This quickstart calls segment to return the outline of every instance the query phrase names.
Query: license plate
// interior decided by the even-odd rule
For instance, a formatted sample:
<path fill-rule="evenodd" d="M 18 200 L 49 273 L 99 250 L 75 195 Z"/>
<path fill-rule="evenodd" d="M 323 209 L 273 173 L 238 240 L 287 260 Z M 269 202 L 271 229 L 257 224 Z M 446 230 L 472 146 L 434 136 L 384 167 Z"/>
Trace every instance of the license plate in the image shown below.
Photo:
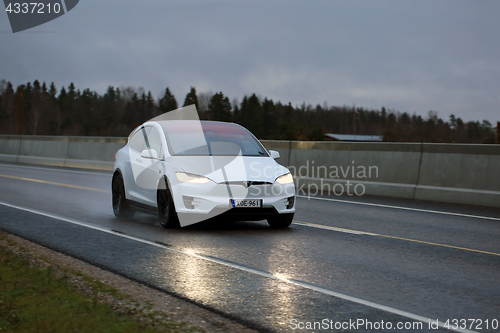
<path fill-rule="evenodd" d="M 262 200 L 260 199 L 244 199 L 240 200 L 230 199 L 230 205 L 234 208 L 244 208 L 242 207 L 249 208 L 258 208 L 262 207 Z"/>

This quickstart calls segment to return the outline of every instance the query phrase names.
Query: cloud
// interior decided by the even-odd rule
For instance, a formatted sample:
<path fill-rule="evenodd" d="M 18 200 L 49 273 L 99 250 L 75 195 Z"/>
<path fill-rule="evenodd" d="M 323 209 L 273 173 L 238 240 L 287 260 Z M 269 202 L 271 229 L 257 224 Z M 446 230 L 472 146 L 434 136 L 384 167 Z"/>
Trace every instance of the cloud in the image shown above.
<path fill-rule="evenodd" d="M 55 81 L 59 88 L 72 82 L 82 89 L 88 87 L 103 93 L 107 86 L 141 86 L 158 96 L 168 85 L 180 101 L 193 84 L 200 91 L 222 91 L 227 95 L 240 97 L 254 92 L 283 102 L 320 104 L 325 101 L 332 105 L 354 104 L 370 108 L 386 107 L 425 115 L 428 110 L 436 110 L 446 118 L 451 112 L 468 120 L 485 119 L 497 121 L 500 78 L 500 35 L 496 33 L 500 28 L 500 1 L 433 0 L 325 1 L 221 1 L 190 0 L 181 2 L 116 0 L 105 1 L 87 0 L 63 17 L 34 29 L 57 32 L 50 34 L 0 34 L 0 58 L 3 78 L 18 84 L 37 79 L 48 82 Z M 8 30 L 5 21 L 0 21 L 0 30 Z"/>

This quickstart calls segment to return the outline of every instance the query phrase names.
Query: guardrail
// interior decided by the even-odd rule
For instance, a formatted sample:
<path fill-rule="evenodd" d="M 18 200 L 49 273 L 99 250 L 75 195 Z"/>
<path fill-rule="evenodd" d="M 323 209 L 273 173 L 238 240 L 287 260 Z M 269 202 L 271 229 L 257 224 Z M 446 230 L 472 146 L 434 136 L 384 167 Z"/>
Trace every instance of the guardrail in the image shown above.
<path fill-rule="evenodd" d="M 267 149 L 279 150 L 281 157 L 279 162 L 291 169 L 295 176 L 297 189 L 305 194 L 315 192 L 329 192 L 334 194 L 355 195 L 362 194 L 487 206 L 500 207 L 500 145 L 429 144 L 425 143 L 369 143 L 274 141 L 262 140 Z M 126 138 L 100 137 L 18 136 L 14 135 L 0 135 L 0 161 L 18 163 L 105 170 L 113 170 L 114 153 L 126 144 Z"/>

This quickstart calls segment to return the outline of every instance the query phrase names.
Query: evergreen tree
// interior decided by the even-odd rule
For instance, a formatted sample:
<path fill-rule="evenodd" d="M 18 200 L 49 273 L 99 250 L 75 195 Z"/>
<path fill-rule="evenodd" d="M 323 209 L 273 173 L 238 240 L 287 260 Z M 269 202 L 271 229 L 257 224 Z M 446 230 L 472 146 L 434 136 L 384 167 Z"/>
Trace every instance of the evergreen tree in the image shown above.
<path fill-rule="evenodd" d="M 71 82 L 68 88 L 67 96 L 68 106 L 71 113 L 74 113 L 75 106 L 76 102 L 77 94 L 76 90 L 75 85 Z"/>
<path fill-rule="evenodd" d="M 262 107 L 259 99 L 254 93 L 248 99 L 246 95 L 241 104 L 240 111 L 240 117 L 241 125 L 245 127 L 253 133 L 256 137 L 261 138 L 263 134 L 262 127 Z"/>
<path fill-rule="evenodd" d="M 40 93 L 41 89 L 41 86 L 38 80 L 35 80 L 33 83 L 33 92 L 36 93 Z"/>
<path fill-rule="evenodd" d="M 231 121 L 231 104 L 228 97 L 225 97 L 222 92 L 213 95 L 211 99 L 208 107 L 208 111 L 211 116 L 212 120 L 225 121 Z"/>
<path fill-rule="evenodd" d="M 164 95 L 159 101 L 159 110 L 163 113 L 174 110 L 178 109 L 178 105 L 177 100 L 176 100 L 174 95 L 170 92 L 169 88 L 167 87 Z"/>
<path fill-rule="evenodd" d="M 272 139 L 277 137 L 277 126 L 276 111 L 276 107 L 273 101 L 266 98 L 262 104 L 262 139 Z"/>
<path fill-rule="evenodd" d="M 397 120 L 397 119 L 396 115 L 392 112 L 388 115 L 387 120 L 388 126 L 392 126 L 392 125 L 396 124 Z"/>
<path fill-rule="evenodd" d="M 382 107 L 381 112 L 382 126 L 385 127 L 387 118 L 387 114 L 386 109 L 385 107 Z"/>
<path fill-rule="evenodd" d="M 48 123 L 49 133 L 53 135 L 59 135 L 61 132 L 61 128 L 62 120 L 60 107 L 59 102 L 57 96 L 57 89 L 55 86 L 54 82 L 52 82 L 49 88 L 48 95 L 49 93 L 48 118 L 50 119 Z"/>
<path fill-rule="evenodd" d="M 41 121 L 42 121 L 41 96 L 41 87 L 39 81 L 35 80 L 33 83 L 32 97 L 31 106 L 28 115 L 28 125 L 29 130 L 28 133 L 35 135 L 38 133 Z"/>
<path fill-rule="evenodd" d="M 26 125 L 28 124 L 28 120 L 32 105 L 32 94 L 33 88 L 30 82 L 28 82 L 23 88 L 22 98 L 23 102 L 24 122 L 24 134 L 31 134 Z"/>
<path fill-rule="evenodd" d="M 148 91 L 148 93 L 146 97 L 146 114 L 149 119 L 155 117 L 156 115 L 156 105 L 153 97 L 151 91 Z"/>
<path fill-rule="evenodd" d="M 197 95 L 195 87 L 191 86 L 190 92 L 186 95 L 185 100 L 183 106 L 195 105 L 197 110 L 199 109 L 199 107 Z"/>
<path fill-rule="evenodd" d="M 262 100 L 254 94 L 244 97 L 240 104 L 236 99 L 231 104 L 221 91 L 215 94 L 209 92 L 197 94 L 195 88 L 191 86 L 191 90 L 186 96 L 184 105 L 196 104 L 200 119 L 209 119 L 238 122 L 262 139 L 309 140 L 322 140 L 324 132 L 344 134 L 377 135 L 384 134 L 385 141 L 406 142 L 446 142 L 469 143 L 494 143 L 496 139 L 493 126 L 487 121 L 471 121 L 466 123 L 452 114 L 447 122 L 437 116 L 437 112 L 431 111 L 425 119 L 418 115 L 382 108 L 377 110 L 348 106 L 330 106 L 326 104 L 313 106 L 305 103 L 295 107 L 288 103 L 274 102 L 266 97 Z M 90 135 L 123 136 L 129 134 L 131 129 L 161 112 L 167 112 L 178 107 L 176 99 L 167 87 L 162 98 L 155 102 L 150 91 L 146 93 L 143 88 L 127 87 L 123 89 L 109 87 L 103 96 L 87 88 L 81 92 L 72 82 L 68 87 L 62 87 L 59 94 L 53 82 L 48 86 L 38 81 L 17 87 L 17 94 L 11 83 L 0 79 L 0 133 L 18 133 L 18 104 L 21 110 L 19 121 L 24 134 L 59 135 Z"/>
<path fill-rule="evenodd" d="M 232 116 L 233 122 L 239 123 L 240 121 L 240 111 L 238 105 L 235 105 L 233 111 Z"/>
<path fill-rule="evenodd" d="M 97 126 L 98 125 L 93 123 L 93 98 L 92 94 L 89 89 L 85 89 L 81 94 L 80 98 L 80 106 L 79 110 L 81 113 L 82 122 L 81 123 L 81 127 L 84 135 L 88 136 L 94 134 Z"/>
<path fill-rule="evenodd" d="M 66 129 L 70 126 L 71 122 L 71 121 L 68 117 L 67 94 L 65 87 L 63 86 L 60 91 L 59 95 L 57 98 L 59 109 L 59 113 L 58 118 L 60 126 L 59 127 L 60 134 L 65 135 L 67 135 Z"/>
<path fill-rule="evenodd" d="M 57 90 L 55 86 L 54 82 L 52 82 L 50 88 L 49 93 L 52 98 L 56 98 Z"/>
<path fill-rule="evenodd" d="M 48 92 L 46 83 L 44 81 L 40 89 L 39 97 L 40 119 L 40 124 L 37 130 L 40 134 L 44 134 L 50 131 L 49 125 L 53 118 L 49 115 L 51 114 L 50 105 L 50 97 Z"/>
<path fill-rule="evenodd" d="M 113 133 L 114 131 L 117 114 L 117 99 L 116 92 L 113 86 L 108 86 L 108 88 L 102 99 L 102 105 L 103 109 L 101 114 L 100 119 L 102 129 L 108 133 Z"/>
<path fill-rule="evenodd" d="M 144 92 L 141 94 L 141 98 L 140 100 L 138 113 L 139 115 L 139 119 L 143 122 L 147 121 L 149 119 L 147 113 L 147 100 L 146 95 Z"/>
<path fill-rule="evenodd" d="M 63 118 L 62 126 L 63 130 L 66 135 L 77 135 L 80 131 L 80 126 L 79 126 L 81 119 L 77 109 L 78 97 L 77 91 L 75 86 L 72 81 L 69 86 L 67 92 L 66 89 L 62 100 L 62 104 L 63 108 L 61 110 Z"/>
<path fill-rule="evenodd" d="M 451 114 L 449 120 L 450 127 L 453 129 L 456 129 L 457 127 L 457 120 L 454 114 Z"/>
<path fill-rule="evenodd" d="M 294 120 L 295 110 L 291 104 L 292 103 L 288 103 L 288 105 L 280 106 L 282 110 L 282 119 L 286 119 L 279 126 L 282 139 L 287 140 L 297 140 L 297 132 Z"/>
<path fill-rule="evenodd" d="M 140 125 L 141 121 L 139 120 L 140 116 L 139 112 L 140 106 L 140 101 L 137 94 L 138 93 L 134 93 L 131 99 L 127 102 L 122 122 L 131 130 L 136 127 Z"/>

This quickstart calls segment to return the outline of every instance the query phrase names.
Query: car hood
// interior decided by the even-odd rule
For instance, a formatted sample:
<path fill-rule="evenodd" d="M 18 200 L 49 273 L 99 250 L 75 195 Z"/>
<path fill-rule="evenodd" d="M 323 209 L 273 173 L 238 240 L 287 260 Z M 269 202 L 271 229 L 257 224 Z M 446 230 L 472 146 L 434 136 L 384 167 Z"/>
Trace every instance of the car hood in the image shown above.
<path fill-rule="evenodd" d="M 184 172 L 207 177 L 217 183 L 248 181 L 260 181 L 273 183 L 276 178 L 289 172 L 287 168 L 279 164 L 271 157 L 235 156 L 173 156 L 168 158 L 168 162 L 180 167 Z"/>

